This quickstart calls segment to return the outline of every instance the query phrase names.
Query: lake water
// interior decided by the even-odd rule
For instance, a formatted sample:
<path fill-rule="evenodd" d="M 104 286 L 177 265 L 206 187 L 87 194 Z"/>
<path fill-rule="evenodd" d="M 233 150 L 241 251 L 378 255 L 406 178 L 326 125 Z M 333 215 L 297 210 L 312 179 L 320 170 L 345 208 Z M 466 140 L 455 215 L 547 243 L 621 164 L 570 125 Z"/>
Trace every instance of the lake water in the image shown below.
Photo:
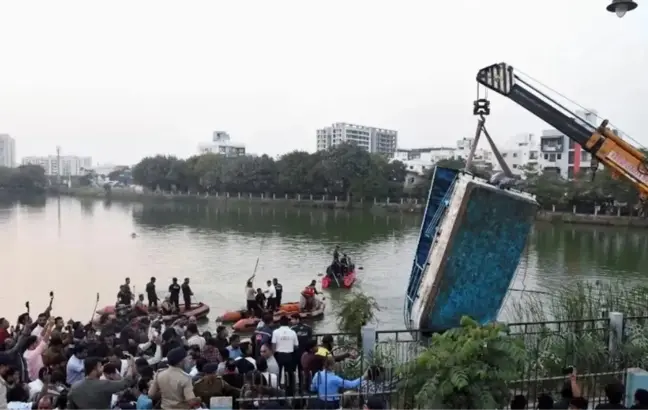
<path fill-rule="evenodd" d="M 54 314 L 85 321 L 90 318 L 98 291 L 101 306 L 114 303 L 118 287 L 129 276 L 139 293 L 152 275 L 158 278 L 158 292 L 167 287 L 172 277 L 190 277 L 195 298 L 212 306 L 210 317 L 214 320 L 223 310 L 243 307 L 243 283 L 250 276 L 259 257 L 256 285 L 277 276 L 284 286 L 284 301 L 298 300 L 300 290 L 327 267 L 334 246 L 339 244 L 362 268 L 357 288 L 375 297 L 380 305 L 379 328 L 404 328 L 402 310 L 404 294 L 418 235 L 421 215 L 403 214 L 375 215 L 371 213 L 253 206 L 220 209 L 174 204 L 150 205 L 64 198 L 20 203 L 0 202 L 0 251 L 4 284 L 0 315 L 14 318 L 24 310 L 24 301 L 29 300 L 34 311 L 40 311 L 46 306 L 50 289 L 55 292 Z M 558 226 L 537 224 L 534 229 L 513 287 L 551 292 L 569 281 L 581 278 L 639 280 L 648 267 L 648 235 L 643 231 L 567 225 Z M 334 307 L 345 291 L 327 292 L 328 316 L 315 327 L 320 331 L 335 331 Z"/>

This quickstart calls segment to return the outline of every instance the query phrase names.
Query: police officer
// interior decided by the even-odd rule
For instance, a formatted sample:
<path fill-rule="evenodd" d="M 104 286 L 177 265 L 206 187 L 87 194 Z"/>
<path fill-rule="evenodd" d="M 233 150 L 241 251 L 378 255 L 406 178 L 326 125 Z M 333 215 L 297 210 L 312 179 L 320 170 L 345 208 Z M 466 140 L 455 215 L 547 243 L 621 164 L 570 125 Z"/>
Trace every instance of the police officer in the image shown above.
<path fill-rule="evenodd" d="M 170 285 L 168 290 L 170 294 L 170 302 L 173 307 L 179 311 L 179 296 L 181 289 L 181 287 L 178 283 L 178 279 L 174 277 L 173 279 L 172 277 L 172 284 Z"/>

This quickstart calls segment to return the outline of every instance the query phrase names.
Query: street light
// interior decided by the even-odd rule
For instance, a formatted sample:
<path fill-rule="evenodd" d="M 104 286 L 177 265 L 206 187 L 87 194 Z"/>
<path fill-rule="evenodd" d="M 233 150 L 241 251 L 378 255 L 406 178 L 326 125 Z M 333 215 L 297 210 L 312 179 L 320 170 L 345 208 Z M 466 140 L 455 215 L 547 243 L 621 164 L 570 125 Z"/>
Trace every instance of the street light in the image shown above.
<path fill-rule="evenodd" d="M 636 9 L 638 5 L 635 1 L 631 0 L 612 0 L 611 4 L 607 5 L 607 11 L 614 12 L 620 19 L 629 11 Z"/>

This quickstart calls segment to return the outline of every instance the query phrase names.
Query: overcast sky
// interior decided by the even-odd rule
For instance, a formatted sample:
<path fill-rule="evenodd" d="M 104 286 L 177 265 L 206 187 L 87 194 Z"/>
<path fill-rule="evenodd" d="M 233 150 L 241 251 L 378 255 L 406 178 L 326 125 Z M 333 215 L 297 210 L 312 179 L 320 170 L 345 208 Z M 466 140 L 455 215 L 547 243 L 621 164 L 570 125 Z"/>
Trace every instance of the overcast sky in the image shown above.
<path fill-rule="evenodd" d="M 475 122 L 471 109 L 476 95 L 475 74 L 480 67 L 504 60 L 585 106 L 594 108 L 636 139 L 648 145 L 648 51 L 648 3 L 620 19 L 606 11 L 607 0 L 540 0 L 304 1 L 145 1 L 0 1 L 0 133 L 10 133 L 17 141 L 17 157 L 53 154 L 59 144 L 64 154 L 91 155 L 95 163 L 136 163 L 141 157 L 159 153 L 186 156 L 196 153 L 197 143 L 210 140 L 212 130 L 224 130 L 254 153 L 281 154 L 295 149 L 314 150 L 316 128 L 343 121 L 398 130 L 400 148 L 454 144 L 457 139 L 474 134 Z M 488 121 L 492 136 L 503 142 L 519 132 L 539 132 L 547 126 L 507 99 L 491 93 L 492 114 Z"/>

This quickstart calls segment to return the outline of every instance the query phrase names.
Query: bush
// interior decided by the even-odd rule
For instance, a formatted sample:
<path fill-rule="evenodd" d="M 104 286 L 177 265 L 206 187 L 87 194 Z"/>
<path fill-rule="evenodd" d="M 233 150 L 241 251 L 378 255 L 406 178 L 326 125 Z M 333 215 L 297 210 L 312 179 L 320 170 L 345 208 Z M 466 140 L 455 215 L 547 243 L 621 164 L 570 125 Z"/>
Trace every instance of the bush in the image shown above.
<path fill-rule="evenodd" d="M 461 321 L 461 327 L 433 335 L 429 346 L 413 361 L 403 366 L 401 370 L 402 381 L 399 387 L 406 397 L 413 397 L 415 405 L 420 408 L 446 408 L 465 409 L 506 408 L 510 399 L 509 382 L 519 377 L 519 371 L 527 358 L 524 345 L 520 339 L 507 336 L 506 325 L 496 324 L 481 326 L 475 321 L 464 316 Z"/>

